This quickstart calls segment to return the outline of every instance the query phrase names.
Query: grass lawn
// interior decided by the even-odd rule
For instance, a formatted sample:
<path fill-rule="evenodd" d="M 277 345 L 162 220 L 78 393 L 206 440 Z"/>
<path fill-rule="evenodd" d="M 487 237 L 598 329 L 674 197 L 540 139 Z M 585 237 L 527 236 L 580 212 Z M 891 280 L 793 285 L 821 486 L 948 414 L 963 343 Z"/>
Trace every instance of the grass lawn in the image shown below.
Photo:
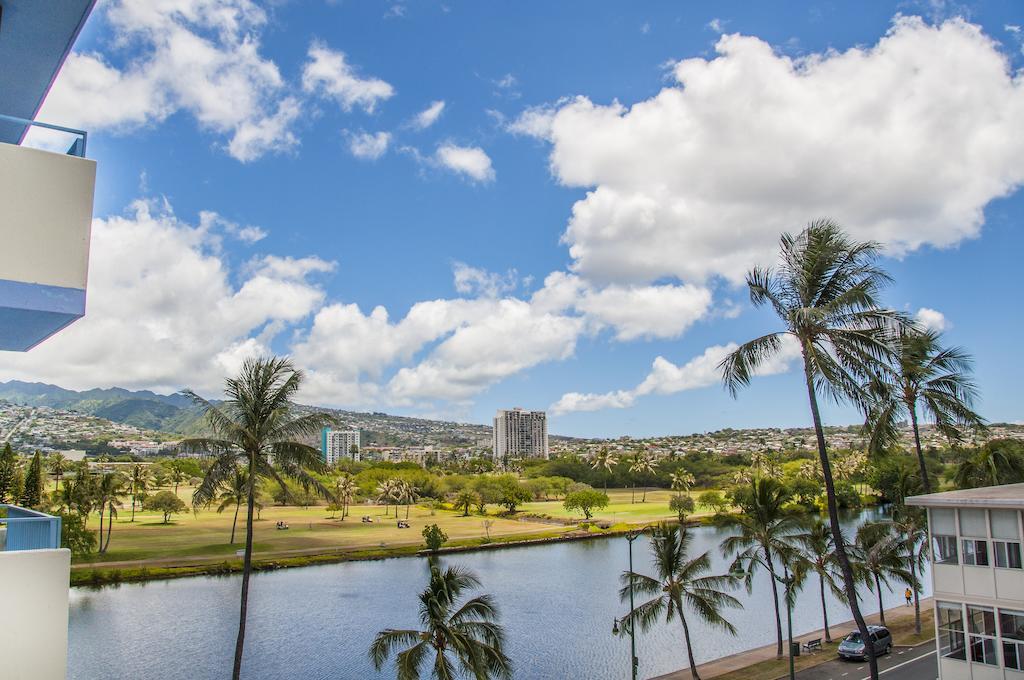
<path fill-rule="evenodd" d="M 676 518 L 676 513 L 669 509 L 669 501 L 675 492 L 662 489 L 648 491 L 644 503 L 642 490 L 636 489 L 635 502 L 632 502 L 633 494 L 630 489 L 608 489 L 610 503 L 605 509 L 594 511 L 594 520 L 606 520 L 614 523 L 625 522 L 631 523 L 652 522 L 664 519 Z M 576 510 L 570 513 L 563 506 L 562 501 L 528 502 L 520 507 L 521 511 L 528 514 L 545 515 L 556 518 L 584 519 L 582 513 Z M 697 504 L 693 515 L 713 514 L 713 508 Z M 694 490 L 690 493 L 695 500 L 704 490 Z"/>

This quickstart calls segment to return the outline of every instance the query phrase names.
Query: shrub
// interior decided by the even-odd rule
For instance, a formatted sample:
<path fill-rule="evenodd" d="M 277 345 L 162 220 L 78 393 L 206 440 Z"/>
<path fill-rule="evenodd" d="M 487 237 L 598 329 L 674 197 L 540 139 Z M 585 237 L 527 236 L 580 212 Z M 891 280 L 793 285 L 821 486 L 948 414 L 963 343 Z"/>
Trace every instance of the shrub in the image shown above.
<path fill-rule="evenodd" d="M 425 527 L 422 532 L 427 548 L 433 552 L 437 552 L 448 539 L 447 534 L 436 524 L 432 524 Z"/>

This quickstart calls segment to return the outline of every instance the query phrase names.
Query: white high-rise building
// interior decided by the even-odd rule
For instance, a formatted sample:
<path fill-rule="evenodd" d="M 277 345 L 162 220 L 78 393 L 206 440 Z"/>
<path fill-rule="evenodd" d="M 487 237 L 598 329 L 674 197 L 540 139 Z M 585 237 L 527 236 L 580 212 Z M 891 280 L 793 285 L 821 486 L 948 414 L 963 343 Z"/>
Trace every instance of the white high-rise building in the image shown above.
<path fill-rule="evenodd" d="M 325 427 L 322 431 L 321 449 L 325 462 L 329 465 L 335 465 L 339 460 L 349 459 L 356 461 L 361 461 L 361 434 L 358 428 L 347 430 L 334 430 Z"/>
<path fill-rule="evenodd" d="M 549 453 L 546 412 L 542 411 L 530 411 L 516 408 L 511 410 L 499 410 L 494 419 L 494 426 L 492 438 L 493 454 L 496 461 L 502 463 L 512 459 L 531 458 L 549 459 Z"/>

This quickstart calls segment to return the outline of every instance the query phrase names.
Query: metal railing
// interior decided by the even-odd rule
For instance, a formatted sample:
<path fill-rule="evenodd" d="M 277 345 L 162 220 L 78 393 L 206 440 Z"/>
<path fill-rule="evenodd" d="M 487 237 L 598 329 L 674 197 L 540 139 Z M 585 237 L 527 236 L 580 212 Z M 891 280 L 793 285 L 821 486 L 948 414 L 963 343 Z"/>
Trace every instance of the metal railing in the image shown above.
<path fill-rule="evenodd" d="M 87 135 L 86 131 L 76 129 L 48 123 L 41 122 L 0 113 L 0 121 L 12 122 L 20 125 L 37 127 L 69 134 L 76 136 L 75 140 L 71 146 L 65 154 L 84 158 L 86 153 Z"/>
<path fill-rule="evenodd" d="M 0 510 L 6 511 L 6 516 L 0 517 L 0 551 L 15 551 L 59 548 L 61 541 L 61 518 L 13 505 L 0 504 Z"/>

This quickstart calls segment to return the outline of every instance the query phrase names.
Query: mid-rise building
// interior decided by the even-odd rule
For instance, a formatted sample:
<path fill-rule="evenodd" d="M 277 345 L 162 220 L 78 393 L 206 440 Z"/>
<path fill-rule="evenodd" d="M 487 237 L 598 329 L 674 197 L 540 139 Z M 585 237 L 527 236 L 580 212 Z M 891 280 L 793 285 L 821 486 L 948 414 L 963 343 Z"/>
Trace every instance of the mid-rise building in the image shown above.
<path fill-rule="evenodd" d="M 945 492 L 907 498 L 906 504 L 927 508 L 933 560 L 932 570 L 939 680 L 1019 680 L 1024 677 L 1024 571 L 1022 563 L 1022 512 L 1024 508 L 1024 483 Z"/>
<path fill-rule="evenodd" d="M 327 428 L 322 429 L 321 450 L 324 461 L 329 465 L 334 465 L 339 461 L 347 459 L 355 461 L 361 461 L 361 434 L 359 429 L 335 430 Z"/>
<path fill-rule="evenodd" d="M 549 452 L 546 411 L 528 411 L 520 408 L 509 410 L 499 410 L 495 416 L 492 442 L 494 460 L 504 465 L 510 460 L 526 458 L 549 458 Z"/>

